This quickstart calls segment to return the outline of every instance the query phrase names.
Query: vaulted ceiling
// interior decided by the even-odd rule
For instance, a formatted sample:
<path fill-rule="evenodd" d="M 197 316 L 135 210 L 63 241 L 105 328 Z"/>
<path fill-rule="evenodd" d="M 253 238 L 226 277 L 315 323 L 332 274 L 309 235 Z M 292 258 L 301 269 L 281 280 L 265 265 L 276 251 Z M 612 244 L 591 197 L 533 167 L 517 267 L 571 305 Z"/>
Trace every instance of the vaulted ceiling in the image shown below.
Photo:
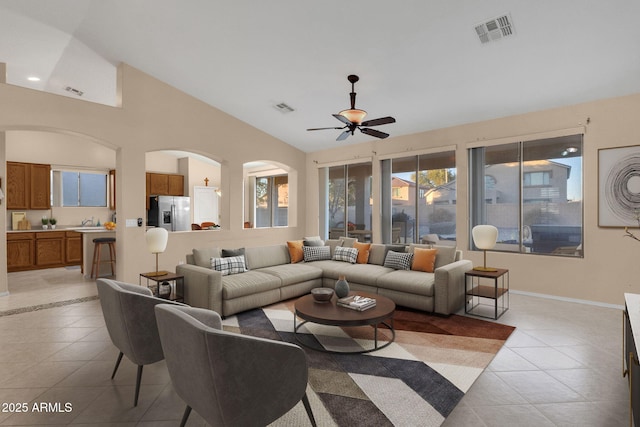
<path fill-rule="evenodd" d="M 66 95 L 108 104 L 115 103 L 115 66 L 123 61 L 306 152 L 376 139 L 360 133 L 336 143 L 340 130 L 307 132 L 306 128 L 341 126 L 331 115 L 349 107 L 349 74 L 359 74 L 357 106 L 368 112 L 368 119 L 392 115 L 398 122 L 377 128 L 394 136 L 640 92 L 640 3 L 636 0 L 543 0 L 539 1 L 475 0 L 403 0 L 399 2 L 380 0 L 321 1 L 279 0 L 269 1 L 245 0 L 0 0 L 0 61 L 7 64 L 8 83 Z M 482 44 L 475 27 L 505 15 L 513 34 Z M 283 102 L 295 111 L 284 113 L 274 106 Z M 27 81 L 28 77 L 40 77 L 40 82 Z"/>

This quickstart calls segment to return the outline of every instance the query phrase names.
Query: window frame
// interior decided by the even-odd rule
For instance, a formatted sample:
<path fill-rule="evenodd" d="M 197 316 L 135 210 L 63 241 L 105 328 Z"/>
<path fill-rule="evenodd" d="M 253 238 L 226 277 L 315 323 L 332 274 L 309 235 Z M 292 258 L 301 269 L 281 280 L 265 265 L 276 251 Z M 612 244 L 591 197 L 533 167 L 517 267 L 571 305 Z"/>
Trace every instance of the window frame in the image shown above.
<path fill-rule="evenodd" d="M 573 128 L 525 137 L 520 137 L 467 144 L 468 158 L 468 177 L 469 201 L 468 205 L 469 231 L 468 239 L 470 250 L 477 250 L 470 232 L 475 225 L 485 223 L 482 218 L 483 206 L 491 204 L 485 195 L 486 178 L 491 177 L 496 182 L 494 177 L 489 173 L 485 173 L 482 188 L 474 185 L 474 177 L 478 179 L 479 168 L 474 166 L 473 149 L 503 146 L 510 144 L 517 144 L 518 148 L 519 187 L 518 194 L 518 251 L 501 248 L 499 244 L 492 250 L 506 253 L 573 257 L 584 258 L 584 237 L 585 233 L 584 212 L 584 157 L 585 145 L 584 140 L 585 128 Z M 527 159 L 531 154 L 525 154 L 527 144 L 559 138 L 580 138 L 579 155 L 570 156 L 580 159 L 580 198 L 573 201 L 580 201 L 580 241 L 575 252 L 569 253 L 560 251 L 556 253 L 548 252 L 535 252 L 526 248 L 523 237 L 525 227 L 531 232 L 531 225 L 525 223 L 525 206 L 540 202 L 552 203 L 548 197 L 535 199 L 525 194 L 525 190 L 532 189 L 552 189 L 554 176 L 553 171 L 545 169 L 525 172 L 525 163 L 542 159 L 552 163 L 556 159 L 560 159 L 562 155 L 551 157 Z M 529 173 L 548 173 L 549 183 L 525 185 L 525 176 Z M 571 200 L 567 195 L 567 204 Z M 568 227 L 572 225 L 559 224 Z M 483 170 L 487 165 L 483 163 Z"/>

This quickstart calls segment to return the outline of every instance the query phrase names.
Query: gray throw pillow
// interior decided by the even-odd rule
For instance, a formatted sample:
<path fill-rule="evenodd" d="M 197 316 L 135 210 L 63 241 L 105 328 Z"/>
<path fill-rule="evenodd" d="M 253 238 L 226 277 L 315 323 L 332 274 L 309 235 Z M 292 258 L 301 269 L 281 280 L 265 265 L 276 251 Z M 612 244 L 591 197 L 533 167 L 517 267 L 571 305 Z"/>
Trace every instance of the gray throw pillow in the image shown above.
<path fill-rule="evenodd" d="M 221 254 L 222 257 L 227 257 L 244 256 L 245 254 L 245 248 L 240 248 L 236 249 L 222 249 Z"/>
<path fill-rule="evenodd" d="M 302 245 L 311 247 L 324 246 L 325 244 L 326 243 L 322 240 L 317 240 L 313 239 L 315 240 L 304 240 Z"/>

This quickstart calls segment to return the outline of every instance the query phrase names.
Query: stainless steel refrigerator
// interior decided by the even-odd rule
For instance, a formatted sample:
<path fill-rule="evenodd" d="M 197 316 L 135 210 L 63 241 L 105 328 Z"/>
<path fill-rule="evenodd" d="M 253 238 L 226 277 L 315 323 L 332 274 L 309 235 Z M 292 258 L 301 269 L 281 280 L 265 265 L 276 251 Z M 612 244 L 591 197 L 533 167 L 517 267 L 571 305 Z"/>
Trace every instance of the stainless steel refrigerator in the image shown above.
<path fill-rule="evenodd" d="M 150 196 L 150 200 L 147 221 L 147 225 L 165 228 L 169 231 L 186 231 L 191 229 L 190 198 L 181 196 Z"/>

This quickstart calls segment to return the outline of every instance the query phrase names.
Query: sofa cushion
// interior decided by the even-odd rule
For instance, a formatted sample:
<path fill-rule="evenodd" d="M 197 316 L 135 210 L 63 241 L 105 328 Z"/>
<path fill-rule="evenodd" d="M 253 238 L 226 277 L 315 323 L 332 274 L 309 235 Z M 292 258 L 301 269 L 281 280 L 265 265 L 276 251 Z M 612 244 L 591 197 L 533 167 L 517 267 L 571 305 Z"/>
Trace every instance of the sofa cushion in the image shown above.
<path fill-rule="evenodd" d="M 331 260 L 324 260 L 320 261 L 316 261 L 309 264 L 320 269 L 323 271 L 322 277 L 337 280 L 340 275 L 346 275 L 349 269 L 353 266 L 352 264 L 339 261 Z"/>
<path fill-rule="evenodd" d="M 223 276 L 235 274 L 243 273 L 247 271 L 245 263 L 245 258 L 243 254 L 239 256 L 235 256 L 216 258 L 211 258 L 211 268 L 217 271 L 220 271 Z"/>
<path fill-rule="evenodd" d="M 413 259 L 411 269 L 415 271 L 420 271 L 424 272 L 433 273 L 434 269 L 436 255 L 438 250 L 436 249 L 429 249 L 417 247 L 413 249 Z"/>
<path fill-rule="evenodd" d="M 398 252 L 390 250 L 387 254 L 385 258 L 384 267 L 392 268 L 398 270 L 410 270 L 413 254 L 404 252 Z"/>
<path fill-rule="evenodd" d="M 354 248 L 336 247 L 333 258 L 331 259 L 338 261 L 348 262 L 353 264 L 357 262 L 358 250 Z"/>
<path fill-rule="evenodd" d="M 341 272 L 343 274 L 348 282 L 361 284 L 364 285 L 376 286 L 376 283 L 379 277 L 395 270 L 387 267 L 369 264 L 355 264 L 347 266 L 349 267 Z M 324 277 L 328 277 L 325 272 Z"/>
<path fill-rule="evenodd" d="M 296 263 L 302 261 L 304 256 L 303 251 L 303 240 L 298 240 L 296 241 L 287 241 L 288 251 L 289 249 L 290 261 L 292 263 Z"/>
<path fill-rule="evenodd" d="M 408 270 L 395 270 L 386 274 L 379 276 L 376 283 L 378 287 L 405 293 L 421 295 L 430 297 L 434 295 L 434 290 L 435 274 Z"/>
<path fill-rule="evenodd" d="M 357 243 L 357 238 L 354 238 L 346 237 L 343 236 L 339 238 L 340 244 L 339 246 L 346 247 L 353 247 L 353 245 L 356 241 Z"/>
<path fill-rule="evenodd" d="M 283 244 L 275 245 L 256 247 L 247 247 L 245 250 L 245 255 L 247 267 L 249 270 L 290 263 L 290 257 L 287 245 Z"/>
<path fill-rule="evenodd" d="M 244 273 L 223 277 L 222 290 L 223 299 L 226 300 L 242 297 L 280 288 L 282 283 L 280 278 L 268 273 L 252 270 Z"/>
<path fill-rule="evenodd" d="M 325 241 L 325 245 L 329 247 L 330 249 L 331 256 L 333 257 L 335 250 L 336 247 L 340 246 L 340 242 L 341 243 L 339 239 L 328 239 Z"/>
<path fill-rule="evenodd" d="M 324 260 L 330 260 L 331 258 L 330 248 L 327 246 L 303 246 L 304 261 L 307 262 L 317 261 Z"/>
<path fill-rule="evenodd" d="M 372 243 L 365 243 L 355 242 L 353 247 L 357 249 L 358 251 L 357 259 L 357 263 L 362 264 L 367 264 L 368 262 L 371 244 Z"/>
<path fill-rule="evenodd" d="M 221 252 L 219 248 L 215 247 L 208 247 L 204 248 L 197 248 L 192 249 L 195 265 L 207 268 L 211 268 L 211 258 L 217 258 L 221 257 Z"/>
<path fill-rule="evenodd" d="M 315 279 L 322 278 L 322 270 L 312 264 L 302 263 L 298 263 L 294 264 L 286 264 L 263 268 L 257 271 L 277 276 L 281 281 L 283 286 L 287 286 L 304 282 Z"/>
<path fill-rule="evenodd" d="M 229 257 L 240 256 L 240 255 L 244 256 L 245 254 L 245 248 L 229 249 L 225 249 L 223 248 L 221 252 L 221 256 L 224 257 Z"/>
<path fill-rule="evenodd" d="M 372 243 L 370 247 L 368 263 L 383 266 L 387 250 L 385 244 L 380 244 Z"/>
<path fill-rule="evenodd" d="M 438 250 L 435 261 L 434 270 L 440 267 L 454 262 L 456 255 L 456 246 L 450 246 L 434 245 L 431 247 Z"/>

